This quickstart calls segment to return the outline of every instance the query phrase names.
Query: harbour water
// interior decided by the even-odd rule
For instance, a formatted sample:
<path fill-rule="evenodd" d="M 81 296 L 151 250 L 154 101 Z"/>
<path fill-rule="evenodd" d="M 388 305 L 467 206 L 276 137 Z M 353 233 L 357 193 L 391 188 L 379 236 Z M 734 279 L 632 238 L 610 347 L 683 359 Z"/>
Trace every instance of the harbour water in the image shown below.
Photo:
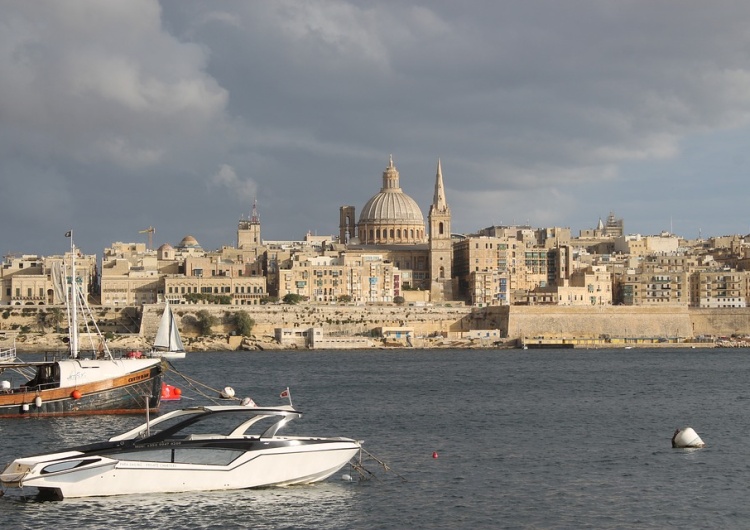
<path fill-rule="evenodd" d="M 306 413 L 288 433 L 348 436 L 364 440 L 366 449 L 392 468 L 386 472 L 370 459 L 364 464 L 376 477 L 357 482 L 357 473 L 347 469 L 323 483 L 307 486 L 238 491 L 64 500 L 60 502 L 40 502 L 9 491 L 0 500 L 0 520 L 3 528 L 310 528 L 667 528 L 750 528 L 750 510 L 746 501 L 750 474 L 750 429 L 748 425 L 750 352 L 743 350 L 700 350 L 625 349 L 619 350 L 463 350 L 211 353 L 193 354 L 173 364 L 178 370 L 216 389 L 232 386 L 238 397 L 250 396 L 261 405 L 283 405 L 278 393 L 289 386 L 295 406 Z M 0 464 L 19 456 L 106 438 L 140 422 L 144 418 L 115 416 L 45 419 L 0 420 Z M 672 449 L 670 439 L 676 427 L 692 426 L 708 446 L 697 450 Z M 173 372 L 167 380 L 183 389 L 185 400 L 163 405 L 163 409 L 208 403 Z M 346 472 L 356 480 L 341 480 Z"/>

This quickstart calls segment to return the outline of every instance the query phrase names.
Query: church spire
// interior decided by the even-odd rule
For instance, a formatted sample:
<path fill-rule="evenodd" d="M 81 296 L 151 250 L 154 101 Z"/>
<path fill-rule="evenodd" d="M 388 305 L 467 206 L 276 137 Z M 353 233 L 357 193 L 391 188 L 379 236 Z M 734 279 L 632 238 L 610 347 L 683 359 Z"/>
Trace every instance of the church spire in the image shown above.
<path fill-rule="evenodd" d="M 430 231 L 429 236 L 429 263 L 431 284 L 430 291 L 430 299 L 437 301 L 452 300 L 452 247 L 451 224 L 451 212 L 446 199 L 442 173 L 441 161 L 438 157 L 433 202 L 430 207 L 429 218 Z"/>
<path fill-rule="evenodd" d="M 434 195 L 432 205 L 435 210 L 443 212 L 447 210 L 447 205 L 444 188 L 440 158 L 438 158 L 436 176 Z"/>

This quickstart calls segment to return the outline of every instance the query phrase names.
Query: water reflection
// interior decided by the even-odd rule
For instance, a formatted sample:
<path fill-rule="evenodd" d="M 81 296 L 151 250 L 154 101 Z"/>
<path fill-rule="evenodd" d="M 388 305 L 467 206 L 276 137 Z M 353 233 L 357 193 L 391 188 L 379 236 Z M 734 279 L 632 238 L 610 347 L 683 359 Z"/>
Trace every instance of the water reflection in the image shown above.
<path fill-rule="evenodd" d="M 82 526 L 88 528 L 172 528 L 179 527 L 202 528 L 222 527 L 281 528 L 356 528 L 358 519 L 356 506 L 359 495 L 357 484 L 329 482 L 313 485 L 259 489 L 161 495 L 135 495 L 66 500 L 57 503 L 40 502 L 32 498 L 6 496 L 0 504 L 0 517 L 13 515 L 13 520 L 22 521 L 26 527 L 46 527 L 52 519 L 61 527 Z"/>

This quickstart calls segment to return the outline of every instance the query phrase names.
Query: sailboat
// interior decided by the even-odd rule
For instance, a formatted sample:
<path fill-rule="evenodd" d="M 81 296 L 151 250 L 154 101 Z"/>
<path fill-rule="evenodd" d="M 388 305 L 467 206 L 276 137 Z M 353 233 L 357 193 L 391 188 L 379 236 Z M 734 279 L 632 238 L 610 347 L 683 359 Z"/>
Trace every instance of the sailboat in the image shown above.
<path fill-rule="evenodd" d="M 185 358 L 186 354 L 171 307 L 167 300 L 165 307 L 155 339 L 152 351 L 147 356 L 152 358 L 177 359 Z"/>
<path fill-rule="evenodd" d="M 113 357 L 85 299 L 76 271 L 75 260 L 77 251 L 70 231 L 65 234 L 70 240 L 70 269 L 63 265 L 52 272 L 57 279 L 56 288 L 65 299 L 68 320 L 69 350 L 65 359 L 27 362 L 17 358 L 0 363 L 0 418 L 28 416 L 55 416 L 140 413 L 146 410 L 155 411 L 159 408 L 164 370 L 160 359 L 125 359 Z M 79 331 L 79 315 L 90 342 L 90 350 L 81 353 L 79 345 L 82 335 Z"/>

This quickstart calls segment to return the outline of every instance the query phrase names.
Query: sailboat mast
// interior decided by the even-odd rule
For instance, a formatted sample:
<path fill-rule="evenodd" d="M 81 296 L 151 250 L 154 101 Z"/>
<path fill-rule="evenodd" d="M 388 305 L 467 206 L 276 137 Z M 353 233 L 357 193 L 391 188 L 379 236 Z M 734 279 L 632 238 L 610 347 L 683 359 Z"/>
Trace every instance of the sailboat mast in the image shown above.
<path fill-rule="evenodd" d="M 77 301 L 77 282 L 75 264 L 75 248 L 72 231 L 69 232 L 70 242 L 71 266 L 71 281 L 69 295 L 70 296 L 69 307 L 71 314 L 69 335 L 70 345 L 70 353 L 72 358 L 78 358 L 79 351 L 78 340 L 78 324 Z"/>

